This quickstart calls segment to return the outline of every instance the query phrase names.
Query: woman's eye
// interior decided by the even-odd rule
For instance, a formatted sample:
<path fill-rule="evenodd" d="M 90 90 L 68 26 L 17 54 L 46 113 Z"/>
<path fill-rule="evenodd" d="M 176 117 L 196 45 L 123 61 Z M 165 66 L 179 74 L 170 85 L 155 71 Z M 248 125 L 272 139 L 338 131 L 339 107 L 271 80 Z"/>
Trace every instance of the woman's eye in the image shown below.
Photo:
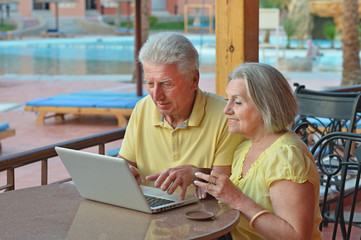
<path fill-rule="evenodd" d="M 230 100 L 227 98 L 223 99 L 227 102 Z"/>
<path fill-rule="evenodd" d="M 239 101 L 235 101 L 235 104 L 240 105 L 243 103 Z"/>

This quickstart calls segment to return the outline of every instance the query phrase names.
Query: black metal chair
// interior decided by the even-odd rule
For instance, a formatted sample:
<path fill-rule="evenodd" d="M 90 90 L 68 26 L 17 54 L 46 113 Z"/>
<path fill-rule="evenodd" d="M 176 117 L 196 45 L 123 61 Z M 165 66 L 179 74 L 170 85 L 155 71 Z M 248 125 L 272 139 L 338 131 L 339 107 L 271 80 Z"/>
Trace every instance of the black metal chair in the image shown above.
<path fill-rule="evenodd" d="M 345 238 L 347 235 L 345 224 L 350 221 L 344 221 L 343 208 L 339 208 L 337 218 L 332 218 L 329 214 L 332 204 L 343 204 L 343 198 L 353 194 L 355 188 L 347 189 L 346 194 L 344 185 L 347 178 L 355 179 L 357 170 L 354 166 L 349 170 L 344 171 L 338 170 L 340 164 L 338 159 L 342 159 L 342 163 L 355 164 L 359 161 L 355 157 L 354 150 L 359 144 L 359 137 L 355 141 L 342 137 L 336 138 L 326 144 L 323 144 L 324 139 L 328 139 L 328 135 L 337 132 L 352 133 L 357 127 L 357 123 L 360 119 L 361 105 L 361 93 L 357 92 L 339 92 L 317 91 L 306 89 L 305 86 L 295 84 L 296 88 L 295 93 L 298 99 L 299 103 L 298 117 L 296 118 L 292 128 L 303 140 L 308 145 L 312 152 L 319 168 L 321 185 L 320 190 L 320 206 L 325 209 L 322 210 L 323 220 L 322 225 L 327 226 L 328 222 L 335 222 L 335 230 L 341 218 L 341 226 L 342 234 Z M 328 173 L 325 169 L 332 171 Z M 342 174 L 346 175 L 343 178 Z"/>
<path fill-rule="evenodd" d="M 344 93 L 338 92 L 316 91 L 307 89 L 302 85 L 295 84 L 296 88 L 295 93 L 299 102 L 299 108 L 298 112 L 299 114 L 291 128 L 300 135 L 305 143 L 311 148 L 317 140 L 329 133 L 338 131 L 341 132 L 352 132 L 357 128 L 357 123 L 360 119 L 361 105 L 361 93 L 355 92 L 350 92 Z"/>
<path fill-rule="evenodd" d="M 354 153 L 356 157 L 356 160 L 350 160 L 351 148 L 354 142 L 361 142 L 361 135 L 356 133 L 334 132 L 324 136 L 318 141 L 314 145 L 311 151 L 314 154 L 316 163 L 324 178 L 324 191 L 322 199 L 320 199 L 321 212 L 323 220 L 320 226 L 320 230 L 330 222 L 334 223 L 333 232 L 333 238 L 335 240 L 339 229 L 341 229 L 343 239 L 350 239 L 352 226 L 361 227 L 360 222 L 354 219 L 355 208 L 357 201 L 357 195 L 360 190 L 361 158 L 361 147 L 355 149 Z M 345 211 L 344 203 L 346 198 L 351 200 L 350 211 Z M 341 143 L 346 143 L 342 153 L 333 149 Z M 332 206 L 336 206 L 334 212 L 332 207 Z M 335 179 L 339 179 L 339 181 L 334 181 Z M 345 186 L 347 182 L 349 186 Z M 352 178 L 349 177 L 351 173 Z"/>

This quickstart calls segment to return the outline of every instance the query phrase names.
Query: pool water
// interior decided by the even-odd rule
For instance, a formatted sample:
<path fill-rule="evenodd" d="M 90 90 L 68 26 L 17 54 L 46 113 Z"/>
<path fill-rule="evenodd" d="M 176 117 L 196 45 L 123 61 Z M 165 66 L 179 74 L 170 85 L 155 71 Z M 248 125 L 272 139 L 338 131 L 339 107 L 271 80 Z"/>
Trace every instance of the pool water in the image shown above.
<path fill-rule="evenodd" d="M 53 39 L 44 39 L 0 41 L 0 72 L 7 74 L 44 75 L 104 75 L 133 74 L 134 70 L 134 36 L 119 36 L 115 37 L 91 37 L 75 38 Z M 187 35 L 199 52 L 200 58 L 200 69 L 201 73 L 209 73 L 214 74 L 215 70 L 215 35 Z M 314 67 L 319 71 L 342 71 L 342 50 L 329 50 L 325 51 L 321 50 L 324 55 L 315 62 Z M 279 57 L 293 58 L 301 57 L 305 57 L 306 54 L 304 49 L 296 50 L 279 50 Z M 265 51 L 267 56 L 274 56 L 265 58 L 260 50 L 259 61 L 267 63 L 276 66 L 275 49 L 266 49 Z M 329 43 L 316 42 L 322 47 Z"/>
<path fill-rule="evenodd" d="M 41 39 L 33 40 L 0 42 L 0 71 L 11 74 L 31 74 L 62 75 L 109 74 L 130 74 L 133 67 L 134 53 L 133 38 L 127 37 L 121 39 L 113 38 L 80 38 L 58 39 Z"/>

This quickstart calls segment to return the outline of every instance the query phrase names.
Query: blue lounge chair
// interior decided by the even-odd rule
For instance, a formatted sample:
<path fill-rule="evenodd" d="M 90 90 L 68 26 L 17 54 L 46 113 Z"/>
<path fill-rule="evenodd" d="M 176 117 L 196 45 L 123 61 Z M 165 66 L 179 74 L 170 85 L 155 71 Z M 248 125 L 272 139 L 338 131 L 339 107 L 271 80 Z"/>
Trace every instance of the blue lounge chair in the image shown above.
<path fill-rule="evenodd" d="M 62 31 L 54 29 L 50 29 L 45 32 L 42 32 L 41 35 L 44 39 L 45 37 L 48 38 L 56 38 L 63 37 L 61 38 L 68 37 L 74 37 L 74 34 L 68 31 Z"/>
<path fill-rule="evenodd" d="M 18 39 L 22 39 L 22 34 L 19 32 L 9 31 L 5 31 L 7 32 L 0 32 L 0 39 L 7 40 L 18 38 Z"/>
<path fill-rule="evenodd" d="M 119 28 L 121 29 L 116 29 L 115 32 L 116 35 L 133 35 L 134 33 L 134 29 L 124 28 Z"/>
<path fill-rule="evenodd" d="M 138 101 L 148 94 L 146 93 L 141 96 L 136 96 L 136 92 L 124 92 L 102 91 L 80 91 L 68 94 L 62 94 L 47 98 L 43 98 L 27 101 L 25 105 L 25 111 L 37 112 L 37 117 L 36 122 L 38 125 L 42 125 L 47 114 L 50 113 L 54 113 L 56 117 L 60 117 L 64 120 L 64 114 L 86 114 L 109 115 L 115 115 L 117 118 L 119 127 L 125 127 L 127 124 L 126 116 L 130 116 L 134 107 Z"/>
<path fill-rule="evenodd" d="M 0 140 L 5 138 L 10 137 L 15 135 L 15 130 L 11 128 L 10 128 L 8 123 L 0 123 Z M 2 149 L 1 143 L 0 141 L 0 153 Z"/>

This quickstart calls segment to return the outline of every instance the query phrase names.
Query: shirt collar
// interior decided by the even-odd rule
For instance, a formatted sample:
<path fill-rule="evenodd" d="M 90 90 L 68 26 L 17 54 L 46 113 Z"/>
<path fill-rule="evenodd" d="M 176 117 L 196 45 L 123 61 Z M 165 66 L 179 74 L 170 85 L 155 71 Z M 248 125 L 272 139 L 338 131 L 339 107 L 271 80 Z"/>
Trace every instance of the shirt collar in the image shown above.
<path fill-rule="evenodd" d="M 206 100 L 204 92 L 203 92 L 198 88 L 196 92 L 196 98 L 193 107 L 192 112 L 190 116 L 187 120 L 177 127 L 178 128 L 186 128 L 189 126 L 198 126 L 203 118 L 205 110 Z M 152 122 L 153 126 L 158 126 L 163 127 L 170 126 L 165 120 L 164 116 L 159 113 L 156 107 L 154 107 L 153 116 Z"/>

